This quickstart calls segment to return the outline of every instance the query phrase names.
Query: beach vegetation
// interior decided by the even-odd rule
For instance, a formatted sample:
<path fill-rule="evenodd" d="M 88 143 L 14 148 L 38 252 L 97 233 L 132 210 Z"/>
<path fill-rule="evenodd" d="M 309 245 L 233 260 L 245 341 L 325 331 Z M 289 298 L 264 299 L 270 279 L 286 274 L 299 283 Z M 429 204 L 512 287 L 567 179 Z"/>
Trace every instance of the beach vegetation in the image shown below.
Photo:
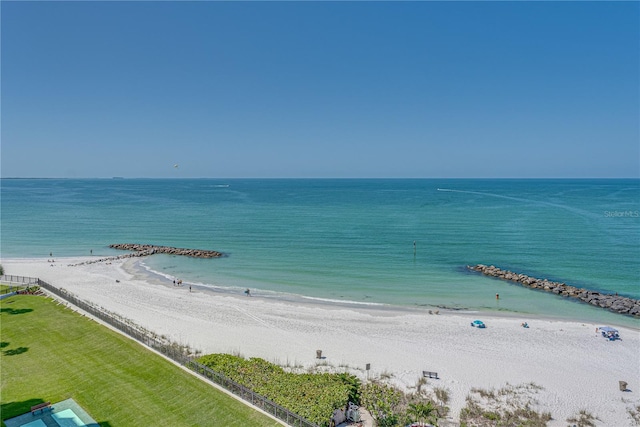
<path fill-rule="evenodd" d="M 260 358 L 251 358 L 247 359 L 229 354 L 210 354 L 198 358 L 197 362 L 204 365 L 282 406 L 314 423 L 323 426 L 327 426 L 335 409 L 345 407 L 349 401 L 356 403 L 360 400 L 360 380 L 355 376 L 345 373 L 303 373 L 299 374 L 287 372 L 284 368 Z"/>
<path fill-rule="evenodd" d="M 420 376 L 418 380 L 415 387 L 417 393 L 421 393 L 422 391 L 423 385 L 424 387 L 427 383 L 427 378 L 423 376 Z"/>
<path fill-rule="evenodd" d="M 398 414 L 400 411 L 400 405 L 402 401 L 403 393 L 395 387 L 380 381 L 371 381 L 364 385 L 361 392 L 361 403 L 371 414 L 378 426 L 385 427 L 397 425 L 399 420 Z"/>
<path fill-rule="evenodd" d="M 485 389 L 473 388 L 466 399 L 466 406 L 460 411 L 460 419 L 461 427 L 488 427 L 492 426 L 509 427 L 545 427 L 552 418 L 549 412 L 538 412 L 534 408 L 537 403 L 535 396 L 543 387 L 533 383 L 528 384 L 516 385 L 509 384 L 499 389 Z"/>
<path fill-rule="evenodd" d="M 347 386 L 348 390 L 348 401 L 360 406 L 361 398 L 361 382 L 359 378 L 353 375 L 346 373 L 340 373 L 336 375 L 338 375 L 341 379 L 343 383 Z"/>
<path fill-rule="evenodd" d="M 281 364 L 277 359 L 273 362 L 281 366 L 290 372 L 297 372 L 303 369 L 304 369 L 304 365 L 301 363 L 297 361 L 291 362 L 287 357 L 286 364 Z"/>
<path fill-rule="evenodd" d="M 570 422 L 569 427 L 596 427 L 596 420 L 599 419 L 585 409 L 579 411 L 577 415 L 567 418 L 567 422 Z"/>
<path fill-rule="evenodd" d="M 378 426 L 402 426 L 417 422 L 422 423 L 427 422 L 437 426 L 438 420 L 446 416 L 450 410 L 442 402 L 438 402 L 424 392 L 406 393 L 394 386 L 383 381 L 376 379 L 364 385 L 361 391 L 361 405 L 371 413 Z"/>
<path fill-rule="evenodd" d="M 384 372 L 380 373 L 380 377 L 381 379 L 388 380 L 392 378 L 393 377 L 393 373 L 388 371 L 382 371 Z"/>
<path fill-rule="evenodd" d="M 125 426 L 160 425 L 180 426 L 187 425 L 211 425 L 211 419 L 224 426 L 277 426 L 279 423 L 219 390 L 131 339 L 70 309 L 65 305 L 49 298 L 18 294 L 0 301 L 2 342 L 0 350 L 0 373 L 2 388 L 0 396 L 0 412 L 4 420 L 30 411 L 31 406 L 47 401 L 58 402 L 71 397 L 102 425 Z"/>
<path fill-rule="evenodd" d="M 627 408 L 627 411 L 631 419 L 635 426 L 640 426 L 640 405 L 636 405 L 635 407 L 631 408 Z"/>
<path fill-rule="evenodd" d="M 445 388 L 439 387 L 435 387 L 433 390 L 435 397 L 443 407 L 444 406 L 449 403 L 450 397 L 449 392 Z"/>
<path fill-rule="evenodd" d="M 437 423 L 437 407 L 430 400 L 425 402 L 421 402 L 409 403 L 407 408 L 406 413 L 411 419 L 410 421 L 416 421 L 422 423 L 427 423 L 425 422 L 433 423 Z"/>

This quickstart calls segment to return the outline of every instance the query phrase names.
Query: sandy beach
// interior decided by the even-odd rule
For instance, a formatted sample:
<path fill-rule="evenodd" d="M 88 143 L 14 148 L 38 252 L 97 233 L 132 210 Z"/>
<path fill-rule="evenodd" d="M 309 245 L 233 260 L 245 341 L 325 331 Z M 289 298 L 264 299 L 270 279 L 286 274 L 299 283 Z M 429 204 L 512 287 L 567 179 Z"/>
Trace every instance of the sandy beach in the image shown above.
<path fill-rule="evenodd" d="M 53 264 L 44 259 L 5 259 L 0 261 L 7 274 L 36 277 L 114 312 L 152 331 L 207 354 L 219 352 L 240 354 L 246 357 L 259 357 L 282 365 L 312 367 L 319 363 L 332 366 L 339 370 L 349 369 L 363 378 L 389 376 L 390 381 L 406 389 L 414 388 L 425 370 L 438 372 L 440 379 L 428 381 L 426 388 L 440 387 L 449 391 L 452 418 L 456 420 L 471 388 L 499 388 L 504 386 L 534 383 L 543 388 L 535 394 L 536 409 L 552 413 L 551 426 L 566 426 L 568 417 L 574 416 L 581 410 L 587 410 L 599 419 L 598 426 L 634 426 L 627 410 L 640 404 L 640 331 L 615 324 L 623 340 L 609 342 L 596 333 L 597 323 L 583 323 L 546 319 L 441 311 L 436 315 L 426 311 L 379 306 L 297 303 L 262 297 L 254 291 L 251 296 L 216 293 L 185 283 L 180 287 L 148 277 L 135 268 L 136 259 L 76 265 L 91 258 L 56 259 Z M 485 323 L 486 329 L 471 328 L 469 323 L 479 316 Z M 628 392 L 619 391 L 619 380 L 628 382 Z M 316 350 L 322 350 L 323 360 L 316 359 Z M 523 320 L 529 322 L 528 330 L 520 326 Z M 366 364 L 370 364 L 372 370 L 365 372 Z"/>

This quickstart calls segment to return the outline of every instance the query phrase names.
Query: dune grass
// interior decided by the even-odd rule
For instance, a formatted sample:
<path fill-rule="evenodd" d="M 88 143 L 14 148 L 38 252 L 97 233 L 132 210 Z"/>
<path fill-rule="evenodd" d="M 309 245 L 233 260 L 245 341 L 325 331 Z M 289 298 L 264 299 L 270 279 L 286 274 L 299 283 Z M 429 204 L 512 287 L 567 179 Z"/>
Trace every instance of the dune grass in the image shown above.
<path fill-rule="evenodd" d="M 71 397 L 79 404 L 103 427 L 156 425 L 180 426 L 279 426 L 277 422 L 245 405 L 197 378 L 137 343 L 47 298 L 39 296 L 24 295 L 11 297 L 0 301 L 0 411 L 3 420 L 28 412 L 31 406 L 45 401 L 58 402 Z"/>

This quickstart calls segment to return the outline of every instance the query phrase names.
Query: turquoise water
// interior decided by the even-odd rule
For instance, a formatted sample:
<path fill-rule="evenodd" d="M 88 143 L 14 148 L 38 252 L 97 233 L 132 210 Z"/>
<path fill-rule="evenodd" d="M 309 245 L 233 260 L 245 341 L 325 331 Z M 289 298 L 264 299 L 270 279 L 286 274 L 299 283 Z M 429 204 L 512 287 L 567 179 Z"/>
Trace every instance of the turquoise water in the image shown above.
<path fill-rule="evenodd" d="M 53 413 L 52 416 L 53 418 L 60 427 L 84 427 L 87 425 L 83 422 L 82 422 L 72 409 L 67 409 L 57 413 Z"/>
<path fill-rule="evenodd" d="M 168 276 L 236 292 L 248 287 L 257 295 L 280 297 L 287 295 L 321 299 L 414 306 L 443 306 L 457 308 L 539 314 L 572 318 L 609 320 L 614 315 L 566 299 L 465 272 L 465 264 L 485 263 L 542 278 L 561 280 L 570 284 L 640 298 L 640 180 L 464 180 L 444 179 L 296 180 L 186 179 L 182 180 L 124 179 L 80 180 L 2 179 L 1 250 L 3 258 L 64 256 L 121 254 L 106 247 L 112 243 L 134 242 L 223 251 L 229 256 L 211 260 L 155 255 L 144 260 L 148 268 Z"/>

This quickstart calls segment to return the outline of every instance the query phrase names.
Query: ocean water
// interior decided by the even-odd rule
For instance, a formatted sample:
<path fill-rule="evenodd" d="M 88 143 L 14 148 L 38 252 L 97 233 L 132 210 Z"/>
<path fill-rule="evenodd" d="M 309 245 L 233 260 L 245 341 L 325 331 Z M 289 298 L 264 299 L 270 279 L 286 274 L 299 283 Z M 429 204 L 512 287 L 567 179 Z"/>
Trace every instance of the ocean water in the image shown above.
<path fill-rule="evenodd" d="M 108 244 L 130 242 L 222 251 L 228 256 L 217 259 L 198 259 L 165 255 L 148 256 L 143 263 L 151 272 L 234 293 L 250 287 L 254 295 L 272 298 L 299 298 L 367 304 L 386 304 L 424 308 L 444 307 L 477 311 L 497 311 L 522 315 L 533 314 L 585 320 L 598 320 L 639 325 L 637 321 L 567 299 L 468 272 L 464 266 L 481 263 L 587 288 L 640 298 L 640 180 L 476 180 L 454 179 L 269 179 L 2 179 L 0 251 L 2 258 L 83 256 L 116 255 L 123 252 L 109 249 Z"/>

